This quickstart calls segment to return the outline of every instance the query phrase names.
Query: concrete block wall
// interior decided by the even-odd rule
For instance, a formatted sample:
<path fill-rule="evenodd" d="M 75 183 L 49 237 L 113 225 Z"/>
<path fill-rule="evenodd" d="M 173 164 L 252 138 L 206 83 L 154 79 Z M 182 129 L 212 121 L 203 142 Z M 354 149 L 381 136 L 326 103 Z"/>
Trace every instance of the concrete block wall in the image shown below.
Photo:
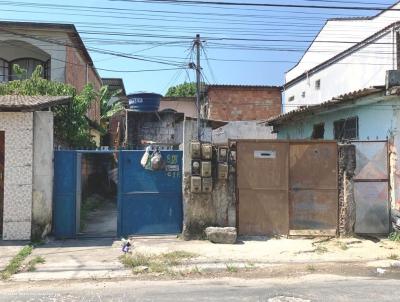
<path fill-rule="evenodd" d="M 3 240 L 29 240 L 31 236 L 32 206 L 33 152 L 33 113 L 29 112 L 0 112 L 0 131 L 5 131 L 5 160 L 4 183 L 4 201 L 3 224 Z"/>
<path fill-rule="evenodd" d="M 184 120 L 183 135 L 183 208 L 184 218 L 182 235 L 185 240 L 196 239 L 200 239 L 204 237 L 204 229 L 210 226 L 236 226 L 235 186 L 234 188 L 235 180 L 231 177 L 227 180 L 218 180 L 217 177 L 213 177 L 213 189 L 212 193 L 193 193 L 190 191 L 191 167 L 190 142 L 197 137 L 196 120 Z M 208 141 L 211 129 L 205 129 L 202 141 Z M 215 171 L 216 163 L 213 163 L 213 168 Z"/>
<path fill-rule="evenodd" d="M 32 204 L 32 238 L 38 239 L 43 238 L 51 231 L 52 218 L 53 182 L 53 112 L 47 111 L 33 112 L 33 181 Z"/>
<path fill-rule="evenodd" d="M 207 94 L 207 102 L 208 104 L 207 117 L 212 120 L 235 121 L 258 120 L 264 120 L 270 117 L 275 116 L 281 113 L 281 91 L 279 87 L 247 87 L 240 86 L 236 87 L 209 87 Z"/>
<path fill-rule="evenodd" d="M 356 208 L 354 196 L 354 184 L 353 179 L 356 166 L 356 146 L 349 144 L 343 144 L 338 146 L 338 169 L 339 167 L 338 176 L 339 198 L 339 232 L 340 236 L 350 236 L 354 235 L 354 229 L 356 218 Z"/>

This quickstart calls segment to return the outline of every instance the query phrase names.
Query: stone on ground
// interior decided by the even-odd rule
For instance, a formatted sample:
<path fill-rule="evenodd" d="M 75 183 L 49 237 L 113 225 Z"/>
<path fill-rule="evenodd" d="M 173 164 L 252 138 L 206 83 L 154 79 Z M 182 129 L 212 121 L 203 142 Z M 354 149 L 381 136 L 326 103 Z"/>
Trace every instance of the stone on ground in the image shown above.
<path fill-rule="evenodd" d="M 207 227 L 205 231 L 208 240 L 214 243 L 229 244 L 233 244 L 236 242 L 237 236 L 237 232 L 236 228 L 232 227 Z"/>

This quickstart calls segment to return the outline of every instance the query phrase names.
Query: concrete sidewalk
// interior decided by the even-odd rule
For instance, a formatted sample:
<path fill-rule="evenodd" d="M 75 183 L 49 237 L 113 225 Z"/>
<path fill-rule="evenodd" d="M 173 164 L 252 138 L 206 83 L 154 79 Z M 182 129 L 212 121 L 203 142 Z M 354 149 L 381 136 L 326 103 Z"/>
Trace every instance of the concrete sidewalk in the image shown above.
<path fill-rule="evenodd" d="M 6 267 L 9 262 L 20 250 L 24 245 L 28 244 L 28 242 L 21 241 L 15 242 L 4 241 L 0 240 L 0 271 L 1 271 Z"/>
<path fill-rule="evenodd" d="M 248 240 L 240 240 L 236 245 L 220 245 L 211 243 L 207 241 L 183 241 L 173 236 L 164 236 L 160 237 L 134 237 L 132 253 L 141 253 L 147 255 L 157 255 L 177 251 L 184 251 L 196 254 L 194 258 L 183 262 L 179 267 L 173 268 L 182 270 L 194 268 L 206 271 L 226 270 L 228 265 L 234 265 L 238 268 L 253 267 L 262 268 L 283 265 L 329 263 L 336 262 L 340 263 L 351 262 L 363 263 L 367 266 L 377 267 L 398 265 L 400 254 L 400 244 L 384 239 L 377 242 L 358 238 L 340 239 L 335 238 L 328 240 L 323 238 L 311 239 L 278 239 L 252 238 Z M 51 241 L 41 246 L 36 247 L 31 255 L 27 258 L 25 262 L 38 256 L 45 258 L 45 263 L 37 264 L 35 272 L 21 272 L 12 276 L 11 281 L 32 281 L 86 279 L 125 278 L 133 276 L 132 270 L 124 267 L 118 258 L 123 254 L 121 250 L 121 242 L 110 239 L 81 239 L 79 240 Z M 8 251 L 8 259 L 18 253 L 19 248 L 12 246 L 0 246 L 0 255 L 3 255 L 3 251 Z"/>

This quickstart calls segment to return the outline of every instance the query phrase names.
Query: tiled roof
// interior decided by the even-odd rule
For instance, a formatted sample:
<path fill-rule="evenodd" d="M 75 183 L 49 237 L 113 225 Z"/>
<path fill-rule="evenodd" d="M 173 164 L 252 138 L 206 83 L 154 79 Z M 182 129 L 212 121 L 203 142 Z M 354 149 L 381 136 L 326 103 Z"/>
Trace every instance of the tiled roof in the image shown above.
<path fill-rule="evenodd" d="M 326 20 L 331 21 L 351 21 L 366 20 L 370 20 L 374 18 L 375 17 L 367 16 L 358 16 L 356 17 L 339 17 L 329 18 Z"/>
<path fill-rule="evenodd" d="M 38 96 L 16 95 L 0 95 L 0 111 L 34 111 L 53 106 L 67 103 L 71 100 L 71 96 Z"/>
<path fill-rule="evenodd" d="M 278 124 L 287 120 L 291 118 L 303 115 L 303 114 L 312 113 L 318 110 L 330 109 L 331 108 L 338 105 L 341 105 L 347 102 L 356 100 L 356 99 L 378 93 L 382 93 L 386 90 L 382 87 L 373 87 L 364 89 L 341 95 L 330 100 L 319 104 L 313 105 L 302 106 L 297 109 L 279 115 L 268 119 L 265 122 L 270 125 Z"/>

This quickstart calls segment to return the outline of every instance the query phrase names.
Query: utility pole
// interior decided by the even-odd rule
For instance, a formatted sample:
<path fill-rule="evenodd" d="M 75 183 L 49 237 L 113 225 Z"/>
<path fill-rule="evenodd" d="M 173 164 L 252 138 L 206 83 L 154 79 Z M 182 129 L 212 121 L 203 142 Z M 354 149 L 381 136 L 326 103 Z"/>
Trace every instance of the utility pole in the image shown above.
<path fill-rule="evenodd" d="M 201 97 L 200 93 L 201 77 L 200 53 L 201 42 L 200 38 L 200 34 L 197 34 L 195 39 L 194 44 L 196 47 L 197 58 L 196 67 L 196 96 L 197 116 L 197 130 L 198 140 L 200 141 L 201 137 L 200 116 L 200 101 Z"/>

